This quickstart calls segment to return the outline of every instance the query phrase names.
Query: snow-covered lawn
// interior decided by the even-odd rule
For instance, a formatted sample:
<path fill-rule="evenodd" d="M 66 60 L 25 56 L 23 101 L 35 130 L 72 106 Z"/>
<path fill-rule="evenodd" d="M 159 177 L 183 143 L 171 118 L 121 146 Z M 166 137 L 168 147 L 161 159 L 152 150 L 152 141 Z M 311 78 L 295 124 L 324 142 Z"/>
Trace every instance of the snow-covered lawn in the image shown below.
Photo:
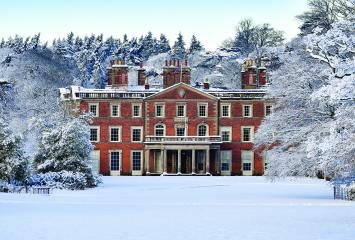
<path fill-rule="evenodd" d="M 312 179 L 289 180 L 273 183 L 267 181 L 262 177 L 104 177 L 104 184 L 97 188 L 84 191 L 63 191 L 57 190 L 50 196 L 0 193 L 0 239 L 39 240 L 44 239 L 57 240 L 82 239 L 109 240 L 172 239 L 221 239 L 246 240 L 269 239 L 276 240 L 305 239 L 310 240 L 319 239 L 324 240 L 328 239 L 351 240 L 355 239 L 355 203 L 332 199 L 332 189 L 325 181 Z"/>

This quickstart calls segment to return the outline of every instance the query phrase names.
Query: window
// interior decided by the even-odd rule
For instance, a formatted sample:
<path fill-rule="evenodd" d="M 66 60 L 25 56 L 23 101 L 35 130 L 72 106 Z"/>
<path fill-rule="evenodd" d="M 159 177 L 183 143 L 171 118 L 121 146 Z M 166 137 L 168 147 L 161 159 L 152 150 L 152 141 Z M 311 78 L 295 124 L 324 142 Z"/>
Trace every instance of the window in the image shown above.
<path fill-rule="evenodd" d="M 206 103 L 199 103 L 198 106 L 198 116 L 201 117 L 207 117 L 208 115 L 208 104 Z"/>
<path fill-rule="evenodd" d="M 131 141 L 134 142 L 141 142 L 142 140 L 142 133 L 143 127 L 131 127 Z"/>
<path fill-rule="evenodd" d="M 111 150 L 110 153 L 110 170 L 113 171 L 120 171 L 120 165 L 121 155 L 121 151 L 115 150 Z"/>
<path fill-rule="evenodd" d="M 176 108 L 176 116 L 179 117 L 184 117 L 186 116 L 185 107 L 186 107 L 185 104 L 178 104 Z"/>
<path fill-rule="evenodd" d="M 93 142 L 99 142 L 100 140 L 100 135 L 99 130 L 101 129 L 97 126 L 91 126 L 90 129 L 90 141 Z"/>
<path fill-rule="evenodd" d="M 185 127 L 176 127 L 176 136 L 185 136 Z"/>
<path fill-rule="evenodd" d="M 221 116 L 224 117 L 230 117 L 231 113 L 230 115 L 230 104 L 222 104 L 221 107 Z"/>
<path fill-rule="evenodd" d="M 164 117 L 165 113 L 165 105 L 163 104 L 156 104 L 155 107 L 155 116 L 158 117 Z"/>
<path fill-rule="evenodd" d="M 252 175 L 253 166 L 253 151 L 241 151 L 242 165 L 243 176 L 244 175 Z"/>
<path fill-rule="evenodd" d="M 207 136 L 208 134 L 208 126 L 204 124 L 202 124 L 198 126 L 198 136 Z"/>
<path fill-rule="evenodd" d="M 137 104 L 132 104 L 132 116 L 135 117 L 141 117 L 141 104 L 139 103 Z"/>
<path fill-rule="evenodd" d="M 230 172 L 231 167 L 230 166 L 232 158 L 232 151 L 230 150 L 224 150 L 220 152 L 221 166 L 221 171 L 224 172 Z"/>
<path fill-rule="evenodd" d="M 90 103 L 89 106 L 89 112 L 93 114 L 94 117 L 98 117 L 99 115 L 99 104 L 97 103 Z"/>
<path fill-rule="evenodd" d="M 120 113 L 119 109 L 119 105 L 117 104 L 111 104 L 111 117 L 119 117 L 120 114 L 119 111 Z"/>
<path fill-rule="evenodd" d="M 113 142 L 120 142 L 121 140 L 121 127 L 110 127 L 110 141 Z"/>
<path fill-rule="evenodd" d="M 142 155 L 142 151 L 133 151 L 131 152 L 132 160 L 132 171 L 141 171 Z"/>
<path fill-rule="evenodd" d="M 243 105 L 243 117 L 252 117 L 252 105 Z"/>
<path fill-rule="evenodd" d="M 232 136 L 232 127 L 221 127 L 221 131 L 220 129 L 221 133 L 222 141 L 225 142 L 231 142 Z"/>
<path fill-rule="evenodd" d="M 252 142 L 253 138 L 253 133 L 254 127 L 242 127 L 242 142 Z"/>
<path fill-rule="evenodd" d="M 265 108 L 265 116 L 267 116 L 271 114 L 273 110 L 273 106 L 271 105 L 266 105 Z"/>
<path fill-rule="evenodd" d="M 164 136 L 165 134 L 165 126 L 162 124 L 158 124 L 156 125 L 155 126 L 155 136 Z"/>

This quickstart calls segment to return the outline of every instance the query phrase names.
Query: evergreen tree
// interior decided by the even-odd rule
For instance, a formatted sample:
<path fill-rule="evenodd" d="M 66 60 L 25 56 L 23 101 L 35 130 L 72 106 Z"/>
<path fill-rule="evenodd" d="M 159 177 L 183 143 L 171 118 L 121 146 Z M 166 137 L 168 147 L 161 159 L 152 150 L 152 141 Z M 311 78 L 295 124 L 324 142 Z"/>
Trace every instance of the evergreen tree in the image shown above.
<path fill-rule="evenodd" d="M 142 56 L 144 60 L 146 60 L 155 53 L 155 48 L 154 50 L 155 45 L 153 37 L 151 32 L 149 31 L 145 37 L 144 36 L 142 43 L 141 41 L 142 49 L 141 56 Z"/>
<path fill-rule="evenodd" d="M 171 50 L 171 56 L 176 59 L 180 59 L 180 60 L 185 58 L 186 53 L 185 44 L 183 37 L 181 33 L 180 32 Z"/>
<path fill-rule="evenodd" d="M 191 54 L 197 51 L 201 51 L 203 48 L 199 40 L 196 39 L 195 35 L 193 35 L 191 41 L 189 51 L 190 55 Z"/>
<path fill-rule="evenodd" d="M 88 157 L 93 147 L 90 141 L 90 131 L 88 123 L 88 120 L 82 117 L 73 117 L 63 110 L 56 114 L 56 119 L 48 127 L 44 127 L 39 143 L 39 151 L 35 158 L 35 166 L 38 173 L 63 172 L 81 173 L 85 175 L 86 181 L 86 187 L 91 187 L 95 186 L 96 182 L 89 163 Z"/>
<path fill-rule="evenodd" d="M 30 42 L 29 45 L 29 49 L 35 50 L 39 48 L 40 46 L 40 33 L 36 34 L 32 37 Z"/>
<path fill-rule="evenodd" d="M 168 40 L 164 34 L 161 34 L 158 42 L 157 43 L 158 53 L 165 53 L 170 51 L 171 49 L 170 45 Z"/>

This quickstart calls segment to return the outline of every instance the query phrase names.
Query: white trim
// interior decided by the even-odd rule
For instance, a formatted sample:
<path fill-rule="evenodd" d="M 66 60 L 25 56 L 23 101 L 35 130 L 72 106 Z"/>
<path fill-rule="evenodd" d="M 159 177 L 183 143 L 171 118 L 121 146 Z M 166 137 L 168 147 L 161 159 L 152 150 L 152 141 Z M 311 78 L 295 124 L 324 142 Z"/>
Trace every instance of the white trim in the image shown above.
<path fill-rule="evenodd" d="M 203 136 L 209 136 L 209 125 L 206 123 L 201 123 L 197 125 L 197 130 L 196 135 L 199 136 L 199 127 L 202 126 L 206 126 L 206 135 Z"/>
<path fill-rule="evenodd" d="M 158 118 L 164 118 L 165 116 L 165 103 L 164 103 L 156 102 L 158 103 L 154 103 L 154 116 Z M 157 106 L 162 106 L 161 114 L 162 113 L 160 116 L 157 116 Z"/>
<path fill-rule="evenodd" d="M 97 129 L 97 141 L 92 141 L 90 142 L 96 143 L 100 142 L 100 126 L 98 126 L 90 125 L 90 135 L 91 135 L 91 129 Z M 91 136 L 90 136 L 90 140 L 91 140 Z"/>
<path fill-rule="evenodd" d="M 88 103 L 88 112 L 91 113 L 91 109 L 90 111 L 91 106 L 96 106 L 96 115 L 95 113 L 94 117 L 99 117 L 99 103 Z"/>
<path fill-rule="evenodd" d="M 143 126 L 131 126 L 131 142 L 135 143 L 139 143 L 143 141 Z M 135 129 L 139 129 L 140 131 L 140 141 L 134 141 L 133 138 L 133 130 Z"/>
<path fill-rule="evenodd" d="M 176 117 L 181 118 L 186 117 L 186 115 L 187 109 L 186 109 L 187 107 L 186 102 L 177 102 L 176 105 L 176 115 L 175 113 Z M 184 115 L 182 116 L 178 116 L 178 106 L 184 106 Z"/>
<path fill-rule="evenodd" d="M 220 106 L 220 110 L 221 108 L 220 113 L 220 117 L 227 118 L 231 117 L 231 103 L 221 103 Z M 223 106 L 228 106 L 228 116 L 223 116 Z"/>
<path fill-rule="evenodd" d="M 208 103 L 206 102 L 199 102 L 197 105 L 197 109 L 198 117 L 204 118 L 208 117 Z M 205 115 L 203 116 L 201 116 L 200 111 L 200 106 L 205 106 Z"/>
<path fill-rule="evenodd" d="M 119 103 L 110 103 L 110 116 L 114 118 L 120 117 L 121 115 L 121 107 Z M 113 106 L 117 106 L 117 116 L 114 116 L 113 113 Z"/>
<path fill-rule="evenodd" d="M 254 136 L 254 126 L 241 126 L 241 142 L 253 142 Z M 244 141 L 244 129 L 248 129 L 246 128 L 250 128 L 250 141 Z"/>
<path fill-rule="evenodd" d="M 131 113 L 132 118 L 137 118 L 142 117 L 142 103 L 132 103 L 132 107 L 131 111 L 132 109 L 132 115 Z M 135 106 L 139 106 L 139 116 L 134 116 L 134 108 Z"/>
<path fill-rule="evenodd" d="M 122 127 L 120 126 L 109 126 L 109 142 L 122 142 Z M 118 134 L 119 134 L 119 138 L 118 141 L 112 141 L 111 138 L 111 129 L 114 129 L 112 128 L 117 128 L 119 129 Z"/>
<path fill-rule="evenodd" d="M 233 156 L 232 158 L 233 153 L 232 150 L 220 150 L 220 165 L 221 175 L 222 175 L 226 176 L 231 175 L 232 164 L 232 160 Z M 230 158 L 228 161 L 227 159 L 229 168 L 228 170 L 222 170 L 222 152 L 230 152 Z"/>
<path fill-rule="evenodd" d="M 232 138 L 233 140 L 232 135 L 233 137 L 232 132 L 232 127 L 230 126 L 221 126 L 220 129 L 220 133 L 222 142 L 232 142 Z M 223 141 L 222 131 L 228 131 L 229 133 L 229 141 Z"/>
<path fill-rule="evenodd" d="M 253 116 L 253 105 L 251 104 L 243 104 L 242 107 L 242 111 L 243 117 L 248 118 L 252 118 Z M 249 107 L 249 114 L 251 114 L 247 116 L 245 113 L 245 107 Z"/>
<path fill-rule="evenodd" d="M 143 150 L 131 150 L 130 158 L 131 164 L 131 172 L 132 176 L 137 176 L 142 175 L 143 167 Z M 141 157 L 140 162 L 140 170 L 133 170 L 133 152 L 140 152 Z"/>
<path fill-rule="evenodd" d="M 249 176 L 253 175 L 254 165 L 254 152 L 251 150 L 241 150 L 241 170 L 243 174 L 243 176 Z M 246 152 L 251 152 L 251 160 L 250 158 L 251 164 L 251 170 L 244 171 L 243 168 L 244 161 L 247 161 L 247 159 L 243 159 L 243 153 L 245 153 Z"/>
<path fill-rule="evenodd" d="M 113 176 L 117 176 L 121 175 L 122 169 L 122 150 L 118 149 L 113 149 L 109 150 L 109 161 L 110 175 Z M 111 153 L 114 152 L 119 152 L 119 170 L 117 171 L 115 170 L 111 170 Z"/>

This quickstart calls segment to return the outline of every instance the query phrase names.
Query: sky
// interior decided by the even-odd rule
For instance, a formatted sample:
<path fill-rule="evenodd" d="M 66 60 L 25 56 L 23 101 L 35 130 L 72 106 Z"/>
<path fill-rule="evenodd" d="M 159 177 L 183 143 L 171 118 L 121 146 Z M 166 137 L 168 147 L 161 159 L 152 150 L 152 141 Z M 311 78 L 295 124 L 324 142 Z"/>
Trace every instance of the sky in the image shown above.
<path fill-rule="evenodd" d="M 115 0 L 2 0 L 0 7 L 0 39 L 18 34 L 24 37 L 40 32 L 42 42 L 49 41 L 50 44 L 54 38 L 64 37 L 71 31 L 80 36 L 103 33 L 105 37 L 113 36 L 117 38 L 126 34 L 130 37 L 138 37 L 150 31 L 157 37 L 163 32 L 169 39 L 172 45 L 180 31 L 185 36 L 185 42 L 189 43 L 193 33 L 200 40 L 207 50 L 213 50 L 220 46 L 223 40 L 234 36 L 236 26 L 241 19 L 251 18 L 257 23 L 270 23 L 275 29 L 283 31 L 288 41 L 297 34 L 299 22 L 294 18 L 307 9 L 307 0 L 170 0 Z"/>

